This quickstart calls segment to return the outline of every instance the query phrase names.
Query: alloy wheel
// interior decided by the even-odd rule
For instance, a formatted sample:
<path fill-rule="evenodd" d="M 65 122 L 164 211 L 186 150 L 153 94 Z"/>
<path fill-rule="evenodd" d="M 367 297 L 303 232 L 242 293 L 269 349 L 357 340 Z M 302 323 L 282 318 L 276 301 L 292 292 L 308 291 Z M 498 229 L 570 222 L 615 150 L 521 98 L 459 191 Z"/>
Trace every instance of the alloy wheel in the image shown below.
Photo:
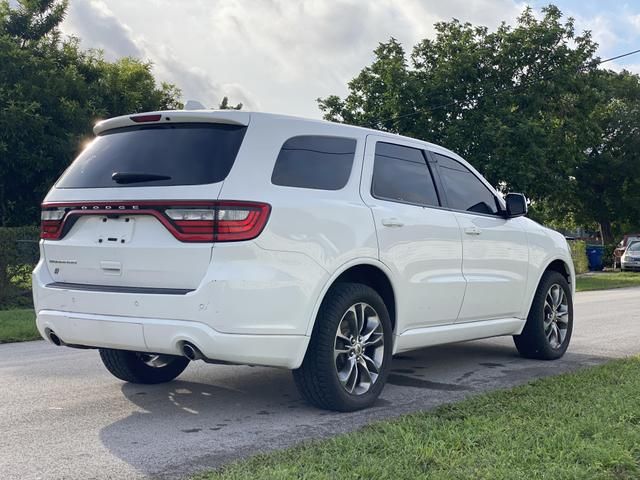
<path fill-rule="evenodd" d="M 139 353 L 138 356 L 142 362 L 150 367 L 155 368 L 161 368 L 166 366 L 170 364 L 172 360 L 172 357 L 168 355 L 155 354 L 145 353 Z"/>
<path fill-rule="evenodd" d="M 381 371 L 384 357 L 384 336 L 382 324 L 376 310 L 367 303 L 356 303 L 345 312 L 338 326 L 335 338 L 334 351 L 334 362 L 339 381 L 343 387 L 349 394 L 362 395 L 369 391 L 376 381 Z"/>
<path fill-rule="evenodd" d="M 557 349 L 561 347 L 566 337 L 569 325 L 569 314 L 568 299 L 562 287 L 558 284 L 553 284 L 549 289 L 545 298 L 544 309 L 543 315 L 544 315 L 543 325 L 545 334 L 549 343 L 552 348 Z"/>

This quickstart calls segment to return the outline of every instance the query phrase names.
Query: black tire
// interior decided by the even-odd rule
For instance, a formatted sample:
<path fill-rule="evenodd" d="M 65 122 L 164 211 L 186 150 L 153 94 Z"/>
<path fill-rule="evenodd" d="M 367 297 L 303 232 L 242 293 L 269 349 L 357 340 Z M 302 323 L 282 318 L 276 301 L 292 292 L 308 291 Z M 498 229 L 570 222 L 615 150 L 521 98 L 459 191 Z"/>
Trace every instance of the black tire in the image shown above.
<path fill-rule="evenodd" d="M 327 293 L 318 313 L 309 345 L 302 366 L 292 372 L 295 382 L 303 397 L 314 406 L 324 409 L 344 412 L 358 410 L 371 406 L 379 396 L 385 384 L 389 372 L 392 354 L 392 326 L 385 303 L 375 290 L 365 285 L 356 283 L 336 283 Z M 377 378 L 365 393 L 357 394 L 349 393 L 339 380 L 334 357 L 337 330 L 347 310 L 359 303 L 365 303 L 374 309 L 382 329 L 383 347 L 382 362 Z"/>
<path fill-rule="evenodd" d="M 109 372 L 116 377 L 127 382 L 142 384 L 155 384 L 168 382 L 174 379 L 182 373 L 189 363 L 189 359 L 179 356 L 161 355 L 166 364 L 162 366 L 152 366 L 145 362 L 145 358 L 151 356 L 152 354 L 121 350 L 107 349 L 99 349 L 100 356 L 103 363 Z"/>
<path fill-rule="evenodd" d="M 513 337 L 517 349 L 523 357 L 528 358 L 546 360 L 554 360 L 563 356 L 567 349 L 571 338 L 573 326 L 573 306 L 570 286 L 563 275 L 554 271 L 547 271 L 543 275 L 536 291 L 525 326 L 521 334 Z M 545 333 L 544 319 L 545 315 L 545 301 L 550 288 L 555 285 L 559 285 L 567 299 L 568 317 L 565 336 L 562 342 L 555 349 Z"/>

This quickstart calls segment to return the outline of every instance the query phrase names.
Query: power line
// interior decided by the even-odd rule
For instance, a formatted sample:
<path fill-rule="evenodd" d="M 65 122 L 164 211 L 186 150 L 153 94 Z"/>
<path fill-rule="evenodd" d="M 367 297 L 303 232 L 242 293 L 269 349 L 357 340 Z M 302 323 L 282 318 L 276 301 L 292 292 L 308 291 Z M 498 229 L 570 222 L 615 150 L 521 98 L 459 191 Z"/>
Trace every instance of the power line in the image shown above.
<path fill-rule="evenodd" d="M 609 58 L 602 60 L 598 63 L 598 65 L 611 61 L 629 56 L 635 54 L 640 53 L 640 48 L 636 50 L 632 51 L 622 54 Z"/>
<path fill-rule="evenodd" d="M 421 108 L 409 113 L 392 117 L 376 122 L 378 124 L 401 119 L 424 113 L 435 111 L 455 104 L 457 101 L 452 101 L 443 104 L 428 108 Z M 547 80 L 551 80 L 560 74 L 545 78 L 534 79 L 529 82 L 502 89 L 495 92 L 493 96 L 506 92 L 517 90 L 517 89 L 529 86 L 539 81 Z M 634 50 L 602 60 L 590 65 L 597 66 L 615 60 L 640 53 L 640 49 Z M 587 67 L 587 65 L 584 65 L 577 70 L 579 71 Z M 367 125 L 370 126 L 374 126 L 374 123 Z"/>

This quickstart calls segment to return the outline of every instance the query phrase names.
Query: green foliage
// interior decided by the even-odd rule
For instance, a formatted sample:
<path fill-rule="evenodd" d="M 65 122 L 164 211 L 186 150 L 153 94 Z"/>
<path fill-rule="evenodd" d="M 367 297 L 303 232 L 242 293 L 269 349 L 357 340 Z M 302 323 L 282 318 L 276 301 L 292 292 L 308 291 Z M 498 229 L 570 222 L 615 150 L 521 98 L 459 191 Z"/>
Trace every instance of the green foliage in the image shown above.
<path fill-rule="evenodd" d="M 583 225 L 599 224 L 607 243 L 622 223 L 639 222 L 640 168 L 640 134 L 637 128 L 640 112 L 640 77 L 625 72 L 617 73 L 597 69 L 596 46 L 589 33 L 576 35 L 572 18 L 564 21 L 560 10 L 551 5 L 542 10 L 543 16 L 539 19 L 529 7 L 525 9 L 513 27 L 503 24 L 494 31 L 455 20 L 435 24 L 436 38 L 420 41 L 413 49 L 408 62 L 404 47 L 393 38 L 375 48 L 375 60 L 348 83 L 349 93 L 344 99 L 334 95 L 317 101 L 326 119 L 381 129 L 442 144 L 461 154 L 503 191 L 523 191 L 532 199 L 534 216 L 542 220 Z"/>
<path fill-rule="evenodd" d="M 64 18 L 68 4 L 68 0 L 59 1 L 55 0 L 18 0 L 18 9 L 9 9 L 6 1 L 0 8 L 0 13 L 6 20 L 2 28 L 9 35 L 20 40 L 22 48 L 27 46 L 29 42 L 34 42 L 42 39 L 56 29 Z"/>
<path fill-rule="evenodd" d="M 634 272 L 595 272 L 577 278 L 576 285 L 577 291 L 584 291 L 601 290 L 631 287 L 640 287 L 640 273 Z"/>
<path fill-rule="evenodd" d="M 584 273 L 588 271 L 588 258 L 586 252 L 586 242 L 579 240 L 572 240 L 568 241 L 571 251 L 571 256 L 573 261 L 576 274 L 580 274 Z"/>
<path fill-rule="evenodd" d="M 603 263 L 604 267 L 614 267 L 614 251 L 618 245 L 615 243 L 610 243 L 605 245 L 604 244 Z"/>
<path fill-rule="evenodd" d="M 572 212 L 578 222 L 594 221 L 600 224 L 603 240 L 607 243 L 614 242 L 614 233 L 620 235 L 627 232 L 611 227 L 614 221 L 619 225 L 630 224 L 640 227 L 640 133 L 637 128 L 640 123 L 640 77 L 627 72 L 617 73 L 606 71 L 593 73 L 591 77 L 598 101 L 589 116 L 590 124 L 594 131 L 587 152 L 573 170 L 570 194 Z"/>
<path fill-rule="evenodd" d="M 41 338 L 37 330 L 35 322 L 35 312 L 31 309 L 13 309 L 9 310 L 0 310 L 0 344 L 5 343 L 36 340 Z"/>
<path fill-rule="evenodd" d="M 180 92 L 175 86 L 168 84 L 157 85 L 152 75 L 150 63 L 131 58 L 124 58 L 114 62 L 107 62 L 98 51 L 82 52 L 75 38 L 62 39 L 58 29 L 67 7 L 67 1 L 49 0 L 21 0 L 16 8 L 11 8 L 6 0 L 0 0 L 0 226 L 32 224 L 38 220 L 39 204 L 50 186 L 76 155 L 84 140 L 90 138 L 93 125 L 102 118 L 139 111 L 178 108 Z"/>
<path fill-rule="evenodd" d="M 234 110 L 241 110 L 243 106 L 243 104 L 242 103 L 238 103 L 238 104 L 234 106 L 229 104 L 228 96 L 224 96 L 218 108 L 221 110 L 229 109 Z"/>
<path fill-rule="evenodd" d="M 30 274 L 38 260 L 39 256 L 38 244 L 39 232 L 39 227 L 16 227 L 14 228 L 0 228 L 0 305 L 29 305 L 31 301 L 30 286 L 31 288 Z"/>

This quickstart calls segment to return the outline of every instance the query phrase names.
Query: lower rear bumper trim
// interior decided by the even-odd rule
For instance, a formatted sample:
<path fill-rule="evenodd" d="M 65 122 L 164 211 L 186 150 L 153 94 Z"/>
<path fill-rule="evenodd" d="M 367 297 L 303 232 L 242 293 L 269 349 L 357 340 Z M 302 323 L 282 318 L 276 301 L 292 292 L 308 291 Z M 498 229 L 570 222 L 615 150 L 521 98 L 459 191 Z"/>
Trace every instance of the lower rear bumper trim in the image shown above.
<path fill-rule="evenodd" d="M 170 295 L 185 295 L 196 290 L 189 289 L 167 288 L 141 287 L 114 286 L 108 285 L 84 284 L 61 282 L 55 282 L 44 285 L 45 287 L 59 289 L 97 292 L 116 293 L 145 294 Z"/>

